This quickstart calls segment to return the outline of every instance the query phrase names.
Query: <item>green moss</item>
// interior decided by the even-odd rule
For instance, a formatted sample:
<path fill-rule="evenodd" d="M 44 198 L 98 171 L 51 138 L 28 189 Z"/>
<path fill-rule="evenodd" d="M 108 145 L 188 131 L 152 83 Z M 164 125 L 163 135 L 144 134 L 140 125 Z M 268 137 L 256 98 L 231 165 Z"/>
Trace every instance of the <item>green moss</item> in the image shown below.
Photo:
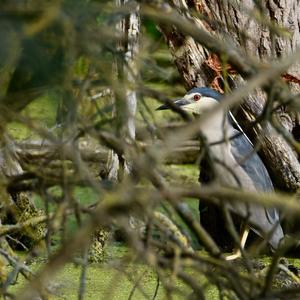
<path fill-rule="evenodd" d="M 50 93 L 36 99 L 32 102 L 24 109 L 22 113 L 26 116 L 36 121 L 42 122 L 45 126 L 49 127 L 54 126 L 56 118 L 57 100 L 55 94 Z"/>
<path fill-rule="evenodd" d="M 32 135 L 32 133 L 29 128 L 20 123 L 16 122 L 10 122 L 7 127 L 9 134 L 13 136 L 15 139 L 19 140 L 23 140 L 31 137 Z"/>
<path fill-rule="evenodd" d="M 133 293 L 132 299 L 147 299 L 146 297 L 152 299 L 157 282 L 157 275 L 151 268 L 143 264 L 137 263 L 127 263 L 123 266 L 121 260 L 120 261 L 123 271 L 121 272 L 113 268 L 110 262 L 111 258 L 117 259 L 129 254 L 127 248 L 119 244 L 115 244 L 108 249 L 111 256 L 107 264 L 90 264 L 87 269 L 85 295 L 84 299 L 94 300 L 95 299 L 114 299 L 119 300 L 128 299 L 130 294 Z M 52 281 L 50 285 L 56 294 L 52 299 L 78 299 L 78 293 L 80 281 L 81 268 L 72 264 L 67 264 L 56 276 Z M 189 296 L 191 291 L 181 280 L 177 279 L 173 280 L 171 276 L 167 276 L 168 283 L 174 285 L 182 291 L 183 295 Z M 26 283 L 20 275 L 17 285 L 10 287 L 10 292 L 16 293 L 20 292 Z M 206 291 L 207 299 L 217 299 L 217 290 L 209 285 Z M 161 282 L 156 299 L 165 299 L 165 291 Z M 41 262 L 36 262 L 30 267 L 36 271 L 43 266 Z M 206 280 L 203 276 L 195 275 L 199 278 L 199 282 L 205 284 Z M 139 283 L 138 287 L 133 291 L 134 284 L 138 279 Z M 188 298 L 176 295 L 173 299 L 183 299 Z M 194 276 L 193 271 L 187 271 L 192 276 Z"/>
<path fill-rule="evenodd" d="M 102 228 L 97 230 L 93 233 L 92 238 L 89 249 L 89 253 L 88 258 L 89 262 L 91 262 L 98 263 L 103 262 L 105 255 L 105 249 L 107 242 L 108 239 L 110 235 L 110 231 L 106 229 Z"/>
<path fill-rule="evenodd" d="M 92 188 L 86 187 L 76 187 L 75 190 L 75 197 L 80 203 L 85 204 L 91 204 L 96 201 L 99 200 L 99 196 Z"/>
<path fill-rule="evenodd" d="M 186 164 L 184 165 L 165 165 L 164 168 L 165 173 L 167 180 L 174 184 L 180 182 L 184 185 L 189 184 L 194 184 L 198 182 L 199 173 L 199 169 L 197 165 L 195 164 Z"/>
<path fill-rule="evenodd" d="M 32 200 L 27 193 L 23 192 L 19 193 L 15 202 L 16 205 L 15 210 L 15 214 L 13 214 L 13 221 L 16 223 L 22 223 L 27 221 L 32 218 L 44 216 L 44 212 L 36 207 Z M 46 234 L 46 228 L 45 224 L 41 223 L 42 224 L 37 224 L 33 226 L 29 226 L 25 227 L 21 232 L 16 233 L 15 237 L 24 244 L 30 249 L 39 244 L 42 246 L 41 240 L 43 240 Z M 11 243 L 18 249 L 19 245 Z"/>
<path fill-rule="evenodd" d="M 41 127 L 46 127 L 50 128 L 50 127 L 54 126 L 56 118 L 57 101 L 55 95 L 50 93 L 36 99 L 29 104 L 22 112 L 23 116 L 35 122 L 35 124 L 40 124 Z M 10 122 L 8 125 L 8 131 L 15 139 L 20 140 L 31 138 L 37 138 L 38 134 L 32 131 L 27 125 L 20 122 Z"/>

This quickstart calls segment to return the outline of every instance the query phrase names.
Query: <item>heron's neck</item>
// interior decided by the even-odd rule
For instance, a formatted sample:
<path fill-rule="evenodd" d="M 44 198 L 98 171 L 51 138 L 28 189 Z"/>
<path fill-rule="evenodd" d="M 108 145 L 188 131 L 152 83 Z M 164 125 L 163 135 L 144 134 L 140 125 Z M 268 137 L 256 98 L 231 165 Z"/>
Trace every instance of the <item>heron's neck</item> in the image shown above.
<path fill-rule="evenodd" d="M 215 114 L 201 126 L 201 130 L 204 135 L 206 138 L 208 143 L 210 144 L 226 140 L 233 136 L 234 134 L 234 129 L 227 118 L 229 117 L 222 112 Z"/>

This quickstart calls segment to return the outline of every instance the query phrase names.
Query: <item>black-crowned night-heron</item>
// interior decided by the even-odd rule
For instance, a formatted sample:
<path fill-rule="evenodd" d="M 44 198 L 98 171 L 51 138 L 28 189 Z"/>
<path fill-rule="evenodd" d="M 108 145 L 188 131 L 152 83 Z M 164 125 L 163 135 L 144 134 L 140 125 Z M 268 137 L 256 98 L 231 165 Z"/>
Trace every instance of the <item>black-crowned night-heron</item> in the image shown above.
<path fill-rule="evenodd" d="M 239 188 L 249 191 L 272 192 L 273 188 L 272 182 L 268 173 L 263 163 L 253 148 L 253 146 L 248 138 L 241 129 L 231 113 L 217 110 L 213 113 L 207 122 L 199 129 L 206 139 L 209 151 L 210 162 L 202 164 L 200 176 L 200 181 L 207 183 L 213 183 L 222 187 Z M 277 249 L 280 242 L 284 236 L 280 223 L 279 214 L 275 208 L 267 208 L 251 203 L 234 202 L 231 204 L 227 204 L 228 209 L 243 218 L 246 223 L 241 238 L 241 247 L 244 247 L 248 234 L 250 228 L 260 236 L 266 239 L 273 249 Z M 210 111 L 222 101 L 222 95 L 214 90 L 204 87 L 191 89 L 182 99 L 173 102 L 182 109 L 195 115 L 200 115 Z M 240 255 L 239 250 L 232 255 L 228 256 L 227 259 L 234 259 Z M 169 109 L 166 104 L 159 107 L 158 110 Z"/>

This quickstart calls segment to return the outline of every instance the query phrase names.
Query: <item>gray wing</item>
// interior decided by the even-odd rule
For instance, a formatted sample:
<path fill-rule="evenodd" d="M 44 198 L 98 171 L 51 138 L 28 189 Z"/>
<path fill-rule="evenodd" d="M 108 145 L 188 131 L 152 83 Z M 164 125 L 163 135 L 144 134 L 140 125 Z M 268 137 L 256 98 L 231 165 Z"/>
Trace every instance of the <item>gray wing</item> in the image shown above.
<path fill-rule="evenodd" d="M 267 170 L 264 165 L 262 161 L 245 135 L 240 133 L 239 131 L 235 130 L 235 132 L 238 136 L 231 140 L 231 152 L 235 159 L 239 164 L 245 171 L 254 183 L 257 190 L 265 192 L 270 192 L 274 190 L 273 185 Z M 273 208 L 266 209 L 266 214 L 268 219 L 271 224 L 276 224 L 279 220 L 279 216 L 277 210 Z"/>

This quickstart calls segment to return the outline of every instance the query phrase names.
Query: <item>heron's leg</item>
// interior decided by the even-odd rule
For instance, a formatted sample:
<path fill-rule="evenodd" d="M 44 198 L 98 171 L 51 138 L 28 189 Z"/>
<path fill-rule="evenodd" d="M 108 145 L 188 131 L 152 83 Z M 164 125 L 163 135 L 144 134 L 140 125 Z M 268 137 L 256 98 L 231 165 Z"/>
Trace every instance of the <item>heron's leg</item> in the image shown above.
<path fill-rule="evenodd" d="M 239 249 L 244 249 L 245 243 L 246 245 L 247 238 L 249 234 L 250 228 L 248 225 L 244 225 L 243 228 L 241 232 L 240 244 L 240 248 L 236 248 L 231 255 L 226 256 L 225 260 L 234 260 L 240 257 L 241 257 L 241 250 Z"/>

